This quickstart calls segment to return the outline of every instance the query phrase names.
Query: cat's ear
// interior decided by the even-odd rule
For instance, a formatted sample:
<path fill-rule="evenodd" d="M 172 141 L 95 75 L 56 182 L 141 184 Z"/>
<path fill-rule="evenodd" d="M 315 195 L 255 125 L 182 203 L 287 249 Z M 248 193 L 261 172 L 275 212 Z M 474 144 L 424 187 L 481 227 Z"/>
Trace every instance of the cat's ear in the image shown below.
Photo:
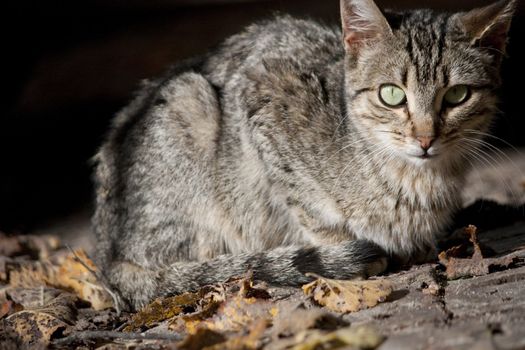
<path fill-rule="evenodd" d="M 485 7 L 475 9 L 468 12 L 459 14 L 459 20 L 463 30 L 471 39 L 471 44 L 477 46 L 494 50 L 504 55 L 512 17 L 516 7 L 516 0 L 501 0 L 493 4 Z"/>
<path fill-rule="evenodd" d="M 376 41 L 386 37 L 392 33 L 392 31 L 386 19 L 377 6 L 372 0 L 340 0 L 343 38 L 346 51 L 354 52 L 364 45 L 372 44 Z"/>

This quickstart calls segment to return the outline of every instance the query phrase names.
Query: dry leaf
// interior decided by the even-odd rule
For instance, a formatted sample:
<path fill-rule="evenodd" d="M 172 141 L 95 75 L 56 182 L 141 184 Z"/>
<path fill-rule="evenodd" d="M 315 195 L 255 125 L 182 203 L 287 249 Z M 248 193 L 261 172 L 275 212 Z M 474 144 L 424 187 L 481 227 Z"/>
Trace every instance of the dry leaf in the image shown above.
<path fill-rule="evenodd" d="M 90 302 L 93 309 L 97 310 L 101 310 L 109 308 L 113 306 L 113 300 L 107 291 L 100 285 L 92 271 L 97 271 L 97 267 L 87 256 L 83 250 L 78 250 L 73 254 L 69 254 L 60 265 L 56 277 L 56 285 L 63 288 L 73 289 L 80 299 Z"/>
<path fill-rule="evenodd" d="M 53 286 L 57 285 L 56 276 L 58 269 L 57 267 L 48 262 L 33 261 L 35 262 L 13 263 L 8 263 L 7 268 L 9 287 L 31 288 L 35 288 L 43 286 Z"/>
<path fill-rule="evenodd" d="M 146 328 L 150 328 L 162 321 L 172 318 L 189 309 L 194 310 L 196 309 L 199 301 L 204 297 L 200 292 L 195 293 L 186 293 L 172 297 L 158 298 L 134 315 L 124 330 L 128 332 Z"/>
<path fill-rule="evenodd" d="M 204 317 L 199 313 L 185 315 L 180 319 L 176 319 L 170 325 L 170 329 L 180 331 L 185 331 L 189 333 L 194 333 L 200 328 L 206 328 L 222 332 L 226 331 L 235 332 L 240 331 L 257 320 L 262 319 L 272 319 L 272 309 L 273 305 L 268 301 L 270 296 L 266 290 L 261 288 L 254 288 L 250 273 L 247 277 L 240 279 L 235 279 L 222 285 L 224 292 L 221 302 L 217 304 L 213 315 L 208 315 Z"/>
<path fill-rule="evenodd" d="M 0 305 L 0 319 L 1 319 L 10 315 L 23 309 L 23 307 L 15 302 L 10 300 L 7 300 Z"/>
<path fill-rule="evenodd" d="M 273 339 L 289 337 L 304 331 L 311 329 L 332 330 L 339 328 L 348 326 L 348 323 L 340 318 L 319 308 L 313 308 L 307 309 L 301 308 L 289 302 L 282 302 L 278 304 L 279 312 L 274 317 L 271 333 Z"/>
<path fill-rule="evenodd" d="M 206 347 L 206 350 L 245 350 L 256 349 L 260 348 L 261 344 L 261 339 L 264 333 L 268 326 L 268 321 L 264 319 L 260 319 L 252 323 L 249 327 L 248 326 L 249 331 L 247 335 L 235 336 L 231 336 L 224 342 L 216 344 L 215 345 Z"/>
<path fill-rule="evenodd" d="M 425 286 L 422 290 L 422 291 L 423 294 L 436 296 L 443 294 L 441 293 L 444 293 L 444 288 L 440 286 L 434 281 L 431 282 L 431 283 Z"/>
<path fill-rule="evenodd" d="M 25 309 L 29 309 L 42 307 L 48 304 L 62 293 L 60 290 L 52 288 L 42 287 L 37 288 L 9 288 L 6 292 L 6 296 L 11 300 L 20 305 Z"/>
<path fill-rule="evenodd" d="M 219 333 L 216 332 L 209 329 L 200 329 L 194 334 L 190 334 L 182 341 L 177 345 L 177 348 L 187 350 L 199 350 L 218 344 L 220 344 L 226 341 L 225 337 Z M 221 349 L 225 349 L 222 346 Z"/>
<path fill-rule="evenodd" d="M 297 350 L 337 349 L 350 346 L 357 349 L 375 349 L 384 341 L 384 337 L 379 334 L 375 329 L 365 326 L 359 327 L 351 327 L 340 329 L 336 331 L 324 334 L 319 331 L 313 331 L 301 334 L 296 337 L 297 345 L 293 346 L 292 349 Z"/>
<path fill-rule="evenodd" d="M 464 250 L 461 246 L 453 247 L 440 253 L 438 257 L 440 263 L 446 267 L 447 279 L 456 279 L 464 277 L 480 276 L 488 274 L 495 269 L 504 269 L 516 263 L 519 259 L 511 255 L 497 258 L 484 258 L 482 252 L 480 245 L 477 238 L 477 229 L 474 225 L 470 225 L 464 229 L 464 230 L 473 246 L 474 252 L 470 258 L 458 258 Z"/>
<path fill-rule="evenodd" d="M 60 288 L 74 291 L 79 298 L 90 303 L 95 310 L 102 310 L 113 306 L 113 300 L 109 294 L 101 285 L 97 280 L 95 274 L 89 270 L 96 271 L 96 267 L 93 262 L 89 259 L 83 250 L 79 250 L 72 254 L 67 254 L 59 266 L 54 265 L 49 261 L 36 261 L 20 263 L 8 263 L 8 283 L 11 288 L 35 288 L 45 286 Z M 79 263 L 78 259 L 81 259 L 83 263 Z"/>
<path fill-rule="evenodd" d="M 29 255 L 41 259 L 47 259 L 53 251 L 59 248 L 60 244 L 60 240 L 56 236 L 48 235 L 37 236 L 31 235 L 8 236 L 0 232 L 0 255 L 10 257 L 22 255 Z"/>
<path fill-rule="evenodd" d="M 63 294 L 51 300 L 46 306 L 29 309 L 25 309 L 15 313 L 6 318 L 8 328 L 16 334 L 24 343 L 29 345 L 42 344 L 48 344 L 56 336 L 60 334 L 73 324 L 76 317 L 76 310 L 74 306 L 74 298 L 68 295 Z"/>
<path fill-rule="evenodd" d="M 392 286 L 390 282 L 384 279 L 376 280 L 335 280 L 318 277 L 318 279 L 302 287 L 304 293 L 321 305 L 333 311 L 342 313 L 353 312 L 372 307 L 385 300 L 392 292 Z"/>

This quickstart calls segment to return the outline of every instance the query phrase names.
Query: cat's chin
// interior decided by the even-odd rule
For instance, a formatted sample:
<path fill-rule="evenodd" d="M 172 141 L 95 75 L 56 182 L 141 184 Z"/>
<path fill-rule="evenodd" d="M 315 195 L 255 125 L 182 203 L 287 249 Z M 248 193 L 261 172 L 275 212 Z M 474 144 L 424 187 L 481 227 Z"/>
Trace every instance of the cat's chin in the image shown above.
<path fill-rule="evenodd" d="M 433 155 L 425 154 L 423 155 L 407 155 L 404 157 L 408 163 L 418 166 L 424 167 L 425 166 L 431 166 L 436 165 L 439 161 L 439 155 L 435 154 Z"/>

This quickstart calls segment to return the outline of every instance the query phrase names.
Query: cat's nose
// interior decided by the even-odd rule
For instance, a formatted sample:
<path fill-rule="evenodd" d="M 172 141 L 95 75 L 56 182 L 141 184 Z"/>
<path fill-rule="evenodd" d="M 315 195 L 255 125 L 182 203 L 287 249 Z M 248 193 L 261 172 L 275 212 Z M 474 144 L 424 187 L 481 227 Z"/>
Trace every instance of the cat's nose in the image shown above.
<path fill-rule="evenodd" d="M 435 137 L 431 136 L 419 136 L 415 138 L 419 141 L 419 142 L 422 149 L 426 151 L 430 148 L 432 144 L 435 139 Z"/>

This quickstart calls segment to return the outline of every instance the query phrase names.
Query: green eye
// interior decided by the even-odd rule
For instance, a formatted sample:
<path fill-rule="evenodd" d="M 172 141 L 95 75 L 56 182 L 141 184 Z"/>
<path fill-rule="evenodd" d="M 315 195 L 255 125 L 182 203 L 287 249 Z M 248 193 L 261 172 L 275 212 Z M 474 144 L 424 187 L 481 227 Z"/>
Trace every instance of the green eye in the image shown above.
<path fill-rule="evenodd" d="M 380 87 L 379 96 L 382 103 L 390 107 L 396 107 L 401 105 L 406 102 L 406 95 L 404 91 L 399 87 L 395 85 L 391 84 L 387 84 Z"/>
<path fill-rule="evenodd" d="M 464 85 L 457 85 L 452 87 L 445 93 L 444 97 L 444 101 L 448 104 L 452 106 L 455 106 L 460 104 L 466 101 L 470 96 L 470 90 L 468 86 Z"/>

